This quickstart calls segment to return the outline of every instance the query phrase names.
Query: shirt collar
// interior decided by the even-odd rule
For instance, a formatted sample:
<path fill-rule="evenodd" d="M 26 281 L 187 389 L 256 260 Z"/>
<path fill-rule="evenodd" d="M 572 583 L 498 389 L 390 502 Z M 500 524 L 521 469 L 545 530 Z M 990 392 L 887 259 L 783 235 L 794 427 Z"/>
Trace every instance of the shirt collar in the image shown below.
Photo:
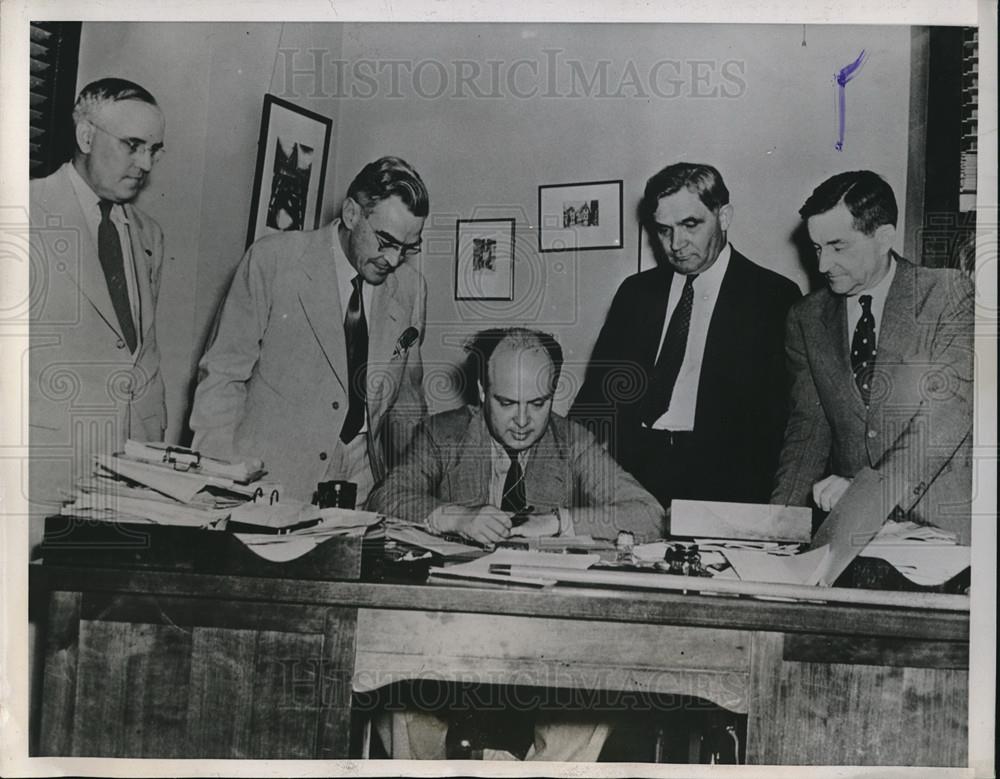
<path fill-rule="evenodd" d="M 698 274 L 694 288 L 697 293 L 704 295 L 716 291 L 720 288 L 731 258 L 731 245 L 727 242 L 712 265 L 706 270 Z M 686 275 L 674 274 L 681 279 L 685 279 Z"/>
<path fill-rule="evenodd" d="M 856 295 L 854 299 L 859 299 L 861 295 L 871 295 L 873 300 L 883 301 L 887 296 L 896 271 L 897 263 L 891 252 L 889 258 L 889 269 L 883 278 L 875 285 L 869 289 L 863 290 Z"/>
<path fill-rule="evenodd" d="M 99 204 L 102 199 L 93 190 L 80 174 L 74 164 L 72 162 L 67 163 L 69 179 L 78 200 L 85 214 L 99 214 Z M 120 217 L 122 222 L 128 222 L 124 212 L 124 206 L 116 202 L 109 213 L 112 218 Z"/>
<path fill-rule="evenodd" d="M 338 219 L 337 226 L 333 233 L 334 236 L 332 250 L 334 261 L 334 265 L 338 281 L 343 286 L 350 289 L 352 280 L 358 275 L 358 272 L 350 262 L 345 253 L 341 244 L 340 236 L 342 223 Z"/>
<path fill-rule="evenodd" d="M 720 286 L 729 264 L 731 256 L 731 245 L 727 242 L 712 265 L 705 271 L 699 275 L 703 287 L 710 284 L 714 287 Z"/>
<path fill-rule="evenodd" d="M 74 164 L 72 162 L 68 164 L 68 173 L 72 186 L 81 205 L 86 210 L 92 208 L 97 208 L 100 199 L 79 173 Z"/>
<path fill-rule="evenodd" d="M 506 473 L 511 463 L 507 450 L 490 434 L 487 426 L 487 433 L 490 437 L 492 458 L 494 469 L 498 472 Z M 517 458 L 520 464 L 524 466 L 528 457 L 531 448 L 518 451 Z"/>

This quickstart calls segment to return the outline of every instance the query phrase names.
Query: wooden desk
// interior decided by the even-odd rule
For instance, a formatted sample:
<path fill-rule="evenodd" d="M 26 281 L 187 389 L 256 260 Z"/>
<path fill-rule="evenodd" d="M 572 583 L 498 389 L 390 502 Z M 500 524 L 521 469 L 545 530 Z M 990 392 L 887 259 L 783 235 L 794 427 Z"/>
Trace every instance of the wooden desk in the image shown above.
<path fill-rule="evenodd" d="M 425 678 L 696 695 L 748 716 L 748 762 L 769 764 L 966 765 L 969 612 L 881 606 L 854 607 L 666 593 L 559 589 L 539 591 L 336 582 L 48 566 L 31 567 L 32 594 L 47 594 L 45 670 L 37 754 L 163 757 L 320 758 L 347 757 L 351 693 L 373 689 L 401 679 Z"/>

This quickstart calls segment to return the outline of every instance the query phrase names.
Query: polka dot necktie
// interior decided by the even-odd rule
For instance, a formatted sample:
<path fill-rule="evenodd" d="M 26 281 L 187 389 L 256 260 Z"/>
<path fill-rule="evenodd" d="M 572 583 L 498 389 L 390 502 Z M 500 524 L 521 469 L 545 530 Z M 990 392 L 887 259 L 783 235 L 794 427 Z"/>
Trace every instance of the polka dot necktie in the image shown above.
<path fill-rule="evenodd" d="M 862 310 L 862 314 L 855 328 L 851 348 L 851 362 L 853 375 L 865 405 L 868 406 L 870 402 L 872 380 L 876 355 L 876 342 L 875 321 L 871 309 L 872 296 L 868 295 L 861 295 L 858 300 Z"/>

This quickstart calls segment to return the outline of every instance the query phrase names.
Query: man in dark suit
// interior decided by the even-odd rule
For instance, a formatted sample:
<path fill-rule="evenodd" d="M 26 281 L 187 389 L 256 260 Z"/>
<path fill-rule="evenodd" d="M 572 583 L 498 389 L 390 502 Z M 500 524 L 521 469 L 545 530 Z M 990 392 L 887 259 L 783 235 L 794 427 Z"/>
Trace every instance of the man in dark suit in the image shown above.
<path fill-rule="evenodd" d="M 916 267 L 892 251 L 898 211 L 892 188 L 871 170 L 838 174 L 819 185 L 800 210 L 828 284 L 794 305 L 788 317 L 786 347 L 792 380 L 791 409 L 772 502 L 789 505 L 806 505 L 810 500 L 823 511 L 830 511 L 855 488 L 867 490 L 864 505 L 877 500 L 874 513 L 938 525 L 954 532 L 963 544 L 970 540 L 973 379 L 973 287 L 959 270 Z"/>
<path fill-rule="evenodd" d="M 156 336 L 155 316 L 164 252 L 163 232 L 157 222 L 133 204 L 163 150 L 165 119 L 153 96 L 140 85 L 119 78 L 104 78 L 82 88 L 73 111 L 76 147 L 72 160 L 47 177 L 30 183 L 31 285 L 43 293 L 32 297 L 29 364 L 30 498 L 32 515 L 42 516 L 56 511 L 76 480 L 92 473 L 94 454 L 109 454 L 121 448 L 127 439 L 161 441 L 166 424 L 165 395 Z M 40 539 L 41 524 L 32 522 L 32 542 Z"/>
<path fill-rule="evenodd" d="M 706 164 L 677 163 L 663 169 L 648 180 L 639 211 L 660 266 L 625 279 L 617 292 L 595 346 L 583 385 L 570 412 L 609 445 L 611 453 L 666 507 L 675 498 L 752 502 L 768 502 L 786 417 L 787 387 L 783 356 L 783 327 L 787 310 L 800 293 L 791 281 L 748 260 L 728 243 L 727 233 L 734 214 L 728 191 L 718 170 Z"/>

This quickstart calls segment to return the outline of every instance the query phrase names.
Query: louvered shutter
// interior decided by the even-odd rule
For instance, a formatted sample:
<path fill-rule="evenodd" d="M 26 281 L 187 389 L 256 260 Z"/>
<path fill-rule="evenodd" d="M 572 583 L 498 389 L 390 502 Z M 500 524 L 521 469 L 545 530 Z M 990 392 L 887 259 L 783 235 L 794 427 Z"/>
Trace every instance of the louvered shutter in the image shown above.
<path fill-rule="evenodd" d="M 32 178 L 48 175 L 71 156 L 73 148 L 73 128 L 71 116 L 75 93 L 81 22 L 31 22 L 30 27 L 30 94 L 29 117 L 30 174 Z"/>

